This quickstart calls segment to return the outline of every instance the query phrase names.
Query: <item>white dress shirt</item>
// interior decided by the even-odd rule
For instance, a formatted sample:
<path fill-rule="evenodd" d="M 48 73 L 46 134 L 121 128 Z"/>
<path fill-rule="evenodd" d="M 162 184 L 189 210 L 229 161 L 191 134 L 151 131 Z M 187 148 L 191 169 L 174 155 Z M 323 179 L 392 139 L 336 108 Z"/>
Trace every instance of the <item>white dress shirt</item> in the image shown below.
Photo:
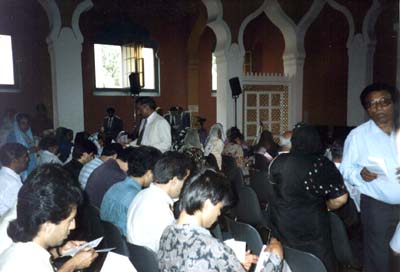
<path fill-rule="evenodd" d="M 13 243 L 10 237 L 8 236 L 7 231 L 8 226 L 10 222 L 17 218 L 17 214 L 16 203 L 12 208 L 7 211 L 0 219 L 0 255 Z"/>
<path fill-rule="evenodd" d="M 0 189 L 1 187 L 0 194 L 0 217 L 10 209 L 16 203 L 18 193 L 22 185 L 21 177 L 13 170 L 7 167 L 3 166 L 0 170 Z"/>
<path fill-rule="evenodd" d="M 154 111 L 151 115 L 147 117 L 147 121 L 146 125 L 141 142 L 141 145 L 153 146 L 163 152 L 170 150 L 172 142 L 171 133 L 171 128 L 167 120 Z M 143 129 L 145 119 L 142 119 L 139 132 Z M 136 144 L 135 140 L 132 144 Z"/>
<path fill-rule="evenodd" d="M 150 187 L 139 192 L 133 200 L 128 210 L 127 223 L 127 239 L 129 243 L 148 247 L 156 252 L 158 251 L 160 238 L 165 228 L 169 225 L 175 222 L 174 216 L 172 210 L 173 201 L 167 193 L 152 183 Z"/>
<path fill-rule="evenodd" d="M 22 271 L 39 272 L 55 272 L 50 262 L 50 253 L 45 249 L 39 245 L 33 242 L 17 242 L 19 243 L 14 243 L 4 252 L 0 256 L 0 272 Z"/>
<path fill-rule="evenodd" d="M 38 166 L 42 164 L 49 163 L 53 163 L 62 165 L 63 164 L 60 159 L 56 155 L 52 153 L 47 150 L 40 150 L 38 155 L 38 162 L 37 160 Z"/>
<path fill-rule="evenodd" d="M 400 166 L 396 149 L 395 140 L 395 133 L 393 132 L 389 135 L 384 132 L 376 125 L 374 121 L 370 120 L 365 123 L 352 130 L 346 139 L 344 148 L 343 157 L 340 167 L 340 170 L 344 178 L 345 183 L 351 196 L 359 207 L 359 193 L 372 197 L 377 200 L 390 204 L 400 204 L 400 185 L 396 173 L 396 169 Z M 379 174 L 377 178 L 370 182 L 365 182 L 360 175 L 361 170 L 365 167 L 368 169 L 372 165 L 371 161 L 381 161 L 385 169 L 386 167 L 387 175 L 381 175 Z"/>

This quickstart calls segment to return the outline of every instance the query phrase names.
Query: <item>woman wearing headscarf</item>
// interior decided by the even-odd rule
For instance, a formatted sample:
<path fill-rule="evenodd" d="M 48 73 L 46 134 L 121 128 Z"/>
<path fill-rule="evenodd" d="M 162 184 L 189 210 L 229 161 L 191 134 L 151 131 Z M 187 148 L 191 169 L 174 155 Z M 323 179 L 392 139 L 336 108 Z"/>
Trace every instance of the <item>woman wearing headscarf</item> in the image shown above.
<path fill-rule="evenodd" d="M 196 166 L 196 169 L 200 169 L 204 166 L 205 160 L 203 151 L 203 147 L 200 141 L 200 138 L 197 129 L 191 128 L 187 128 L 186 131 L 185 138 L 184 136 L 183 144 L 179 150 L 181 152 L 189 156 L 193 161 Z"/>
<path fill-rule="evenodd" d="M 221 170 L 222 162 L 222 152 L 224 148 L 224 143 L 222 139 L 224 132 L 223 134 L 223 129 L 221 124 L 217 123 L 212 126 L 209 133 L 205 148 L 204 155 L 207 156 L 210 154 L 213 154 L 217 162 L 219 169 L 220 170 Z"/>
<path fill-rule="evenodd" d="M 272 185 L 272 198 L 270 202 L 270 217 L 274 234 L 285 245 L 314 254 L 323 262 L 329 272 L 336 271 L 336 261 L 330 235 L 330 224 L 328 211 L 339 208 L 347 202 L 348 195 L 344 185 L 342 176 L 334 164 L 322 154 L 320 137 L 316 129 L 311 126 L 303 124 L 297 124 L 293 132 L 291 152 L 277 156 L 270 166 L 269 174 Z"/>
<path fill-rule="evenodd" d="M 35 143 L 30 126 L 30 120 L 28 114 L 24 113 L 19 113 L 15 116 L 15 120 L 13 125 L 13 129 L 10 133 L 7 138 L 7 142 L 12 142 L 21 144 L 27 148 L 29 152 L 29 161 L 27 169 L 24 172 L 20 173 L 22 180 L 25 180 L 26 178 L 34 168 L 36 168 L 37 163 L 36 160 L 36 155 L 38 148 Z"/>

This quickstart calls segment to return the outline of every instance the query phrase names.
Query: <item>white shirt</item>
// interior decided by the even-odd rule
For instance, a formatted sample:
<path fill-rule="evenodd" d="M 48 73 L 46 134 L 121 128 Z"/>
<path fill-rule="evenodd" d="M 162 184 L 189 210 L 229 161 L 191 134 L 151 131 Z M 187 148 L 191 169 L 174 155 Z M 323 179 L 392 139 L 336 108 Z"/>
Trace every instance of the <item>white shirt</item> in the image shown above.
<path fill-rule="evenodd" d="M 150 187 L 139 192 L 133 200 L 128 210 L 127 223 L 127 240 L 131 243 L 142 246 L 146 246 L 156 252 L 158 251 L 160 238 L 165 228 L 169 225 L 175 222 L 174 216 L 172 210 L 173 201 L 167 193 L 152 183 Z"/>
<path fill-rule="evenodd" d="M 19 243 L 14 243 L 4 252 L 0 256 L 0 272 L 24 271 L 37 272 L 55 272 L 50 262 L 50 253 L 45 249 L 39 245 L 33 242 L 17 242 Z"/>
<path fill-rule="evenodd" d="M 147 117 L 147 121 L 145 129 L 143 133 L 141 144 L 142 145 L 152 146 L 158 149 L 162 152 L 166 152 L 166 151 L 170 150 L 172 141 L 171 134 L 171 128 L 167 120 L 154 111 L 151 115 Z M 143 129 L 145 119 L 142 119 L 139 132 Z M 132 144 L 136 144 L 135 140 Z"/>
<path fill-rule="evenodd" d="M 38 155 L 38 161 L 37 159 L 38 166 L 42 164 L 49 163 L 54 163 L 62 165 L 63 164 L 60 159 L 56 155 L 52 153 L 47 150 L 40 150 Z"/>
<path fill-rule="evenodd" d="M 370 120 L 365 123 L 352 130 L 346 139 L 344 148 L 343 157 L 340 167 L 346 186 L 351 196 L 357 205 L 359 205 L 359 193 L 366 195 L 383 202 L 390 204 L 400 204 L 400 185 L 397 178 L 396 170 L 400 165 L 398 161 L 398 156 L 395 143 L 395 133 L 393 132 L 389 135 L 384 132 L 376 125 L 374 121 Z M 387 173 L 386 175 L 380 175 L 374 180 L 370 182 L 365 182 L 360 175 L 361 169 L 371 167 L 371 161 L 381 161 Z"/>
<path fill-rule="evenodd" d="M 0 219 L 0 255 L 13 243 L 10 237 L 8 236 L 7 231 L 8 226 L 11 221 L 17 218 L 17 214 L 16 203 L 12 208 L 7 211 Z"/>
<path fill-rule="evenodd" d="M 0 170 L 0 216 L 3 216 L 6 212 L 8 210 L 16 203 L 18 193 L 22 185 L 21 177 L 13 170 L 7 167 L 3 166 Z"/>
<path fill-rule="evenodd" d="M 81 188 L 84 190 L 86 186 L 88 179 L 92 172 L 98 167 L 103 164 L 103 161 L 100 159 L 96 157 L 84 165 L 81 170 L 78 178 L 81 185 Z"/>

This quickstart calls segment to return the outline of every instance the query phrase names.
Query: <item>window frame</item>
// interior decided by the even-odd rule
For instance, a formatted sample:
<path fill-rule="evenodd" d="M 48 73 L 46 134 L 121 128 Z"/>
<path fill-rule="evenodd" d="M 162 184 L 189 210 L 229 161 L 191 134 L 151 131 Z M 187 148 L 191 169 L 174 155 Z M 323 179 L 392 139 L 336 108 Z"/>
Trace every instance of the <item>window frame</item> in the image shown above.
<path fill-rule="evenodd" d="M 0 35 L 9 36 L 10 36 L 11 40 L 12 58 L 13 68 L 14 84 L 1 84 L 0 82 L 0 93 L 19 93 L 21 92 L 20 87 L 19 73 L 16 72 L 20 69 L 19 63 L 16 59 L 15 54 L 15 48 L 14 44 L 15 40 L 12 34 L 6 33 L 0 33 Z"/>
<path fill-rule="evenodd" d="M 144 46 L 145 48 L 149 48 L 153 49 L 154 63 L 154 74 L 155 80 L 154 78 L 155 89 L 141 89 L 139 96 L 161 96 L 160 83 L 160 63 L 158 55 L 158 51 L 157 48 L 150 46 Z M 96 96 L 133 96 L 130 92 L 130 87 L 120 88 L 100 88 L 96 87 L 96 72 L 95 61 L 94 63 L 94 78 L 93 76 L 94 82 L 94 90 L 93 94 Z M 124 45 L 119 44 L 115 44 L 108 42 L 94 42 L 92 47 L 93 49 L 93 60 L 94 58 L 94 44 L 113 45 L 121 47 L 121 58 L 122 56 L 122 48 Z M 122 76 L 124 76 L 124 72 L 121 70 Z"/>

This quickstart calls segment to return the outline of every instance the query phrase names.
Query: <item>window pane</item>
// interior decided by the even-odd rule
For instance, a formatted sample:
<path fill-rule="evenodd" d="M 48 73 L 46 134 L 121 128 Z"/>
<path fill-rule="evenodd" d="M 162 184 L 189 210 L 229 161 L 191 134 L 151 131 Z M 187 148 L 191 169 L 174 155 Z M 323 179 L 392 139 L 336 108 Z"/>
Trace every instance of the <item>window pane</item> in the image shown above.
<path fill-rule="evenodd" d="M 154 50 L 151 48 L 143 48 L 142 51 L 142 55 L 144 59 L 144 72 L 145 84 L 144 89 L 155 89 L 155 76 L 154 57 Z"/>
<path fill-rule="evenodd" d="M 12 47 L 12 43 L 11 36 L 7 35 L 0 35 L 0 84 L 15 85 L 14 78 L 13 56 Z"/>
<path fill-rule="evenodd" d="M 216 58 L 214 52 L 212 55 L 212 90 L 217 90 L 217 71 Z"/>
<path fill-rule="evenodd" d="M 122 66 L 121 47 L 119 46 L 111 45 L 95 44 L 94 47 L 95 58 L 96 88 L 122 88 Z"/>

